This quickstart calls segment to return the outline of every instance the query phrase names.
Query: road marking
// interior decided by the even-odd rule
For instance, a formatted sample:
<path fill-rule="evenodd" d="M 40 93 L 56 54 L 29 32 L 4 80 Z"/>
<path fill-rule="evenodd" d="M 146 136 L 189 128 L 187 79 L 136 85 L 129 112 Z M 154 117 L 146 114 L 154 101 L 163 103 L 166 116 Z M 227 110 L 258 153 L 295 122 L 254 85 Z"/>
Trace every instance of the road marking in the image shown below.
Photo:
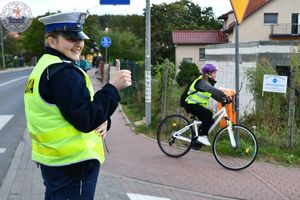
<path fill-rule="evenodd" d="M 6 149 L 7 148 L 0 148 L 0 154 L 3 153 L 5 153 Z"/>
<path fill-rule="evenodd" d="M 131 193 L 127 193 L 127 197 L 128 196 L 130 200 L 171 200 L 168 198 L 164 198 L 152 196 L 147 195 L 135 194 Z"/>
<path fill-rule="evenodd" d="M 0 130 L 4 127 L 13 116 L 14 115 L 0 115 Z"/>
<path fill-rule="evenodd" d="M 8 81 L 0 84 L 0 87 L 2 87 L 6 85 L 10 84 L 17 81 L 28 78 L 28 76 L 22 76 L 22 77 Z"/>

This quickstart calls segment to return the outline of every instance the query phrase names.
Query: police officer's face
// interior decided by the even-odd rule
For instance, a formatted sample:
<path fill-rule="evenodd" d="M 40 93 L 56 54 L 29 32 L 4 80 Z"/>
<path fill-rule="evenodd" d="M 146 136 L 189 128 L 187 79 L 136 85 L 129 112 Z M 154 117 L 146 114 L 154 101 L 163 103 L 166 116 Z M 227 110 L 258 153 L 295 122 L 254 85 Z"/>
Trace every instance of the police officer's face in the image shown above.
<path fill-rule="evenodd" d="M 81 52 L 84 46 L 84 44 L 83 40 L 76 40 L 62 36 L 63 35 L 59 35 L 55 38 L 51 37 L 48 38 L 48 44 L 53 48 L 60 52 L 69 58 L 74 61 L 80 60 L 80 58 Z"/>

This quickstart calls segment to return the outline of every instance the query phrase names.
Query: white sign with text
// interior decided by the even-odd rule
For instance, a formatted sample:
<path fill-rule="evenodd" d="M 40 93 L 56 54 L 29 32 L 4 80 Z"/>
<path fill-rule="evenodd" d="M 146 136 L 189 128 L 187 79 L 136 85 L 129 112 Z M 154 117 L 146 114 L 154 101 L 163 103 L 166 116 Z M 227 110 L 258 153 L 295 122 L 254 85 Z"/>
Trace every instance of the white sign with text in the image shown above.
<path fill-rule="evenodd" d="M 270 75 L 266 75 L 265 73 L 263 81 L 263 92 L 269 92 L 282 93 L 286 93 L 287 83 L 288 76 Z"/>

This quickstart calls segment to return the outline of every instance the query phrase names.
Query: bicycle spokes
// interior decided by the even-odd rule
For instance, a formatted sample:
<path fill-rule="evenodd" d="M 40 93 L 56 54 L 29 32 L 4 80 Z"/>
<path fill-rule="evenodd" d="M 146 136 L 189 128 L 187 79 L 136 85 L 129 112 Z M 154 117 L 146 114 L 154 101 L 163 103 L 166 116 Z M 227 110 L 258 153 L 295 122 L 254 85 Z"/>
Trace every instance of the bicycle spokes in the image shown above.
<path fill-rule="evenodd" d="M 240 125 L 234 125 L 232 131 L 236 145 L 235 147 L 232 146 L 228 128 L 223 129 L 218 132 L 214 140 L 213 147 L 213 152 L 216 159 L 221 165 L 228 169 L 237 170 L 243 169 L 247 167 L 252 164 L 256 157 L 258 149 L 257 141 L 253 133 L 248 129 Z"/>
<path fill-rule="evenodd" d="M 157 134 L 157 138 L 158 144 L 161 150 L 167 155 L 173 157 L 178 157 L 182 156 L 187 153 L 190 149 L 191 137 L 192 139 L 193 133 L 192 128 L 189 127 L 189 121 L 183 117 L 179 115 L 173 115 L 166 117 L 161 123 L 158 129 Z"/>

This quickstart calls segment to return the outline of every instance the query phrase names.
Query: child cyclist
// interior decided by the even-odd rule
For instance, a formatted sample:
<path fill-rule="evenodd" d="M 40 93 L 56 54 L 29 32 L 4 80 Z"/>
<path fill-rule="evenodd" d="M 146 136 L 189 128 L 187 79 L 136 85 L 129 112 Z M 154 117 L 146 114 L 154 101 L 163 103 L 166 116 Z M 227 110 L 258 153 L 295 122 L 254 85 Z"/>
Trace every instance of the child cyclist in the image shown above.
<path fill-rule="evenodd" d="M 227 102 L 231 101 L 229 96 L 228 96 L 222 91 L 215 88 L 214 86 L 216 83 L 216 78 L 217 66 L 211 63 L 207 63 L 202 66 L 202 75 L 195 79 L 190 86 L 188 92 L 188 96 L 185 100 L 186 104 L 185 105 L 185 110 L 190 113 L 196 116 L 202 123 L 199 129 L 199 136 L 193 148 L 198 150 L 202 144 L 209 146 L 211 145 L 208 139 L 208 132 L 210 128 L 214 122 L 213 115 L 212 111 L 207 108 L 211 96 L 214 99 L 219 102 Z"/>

